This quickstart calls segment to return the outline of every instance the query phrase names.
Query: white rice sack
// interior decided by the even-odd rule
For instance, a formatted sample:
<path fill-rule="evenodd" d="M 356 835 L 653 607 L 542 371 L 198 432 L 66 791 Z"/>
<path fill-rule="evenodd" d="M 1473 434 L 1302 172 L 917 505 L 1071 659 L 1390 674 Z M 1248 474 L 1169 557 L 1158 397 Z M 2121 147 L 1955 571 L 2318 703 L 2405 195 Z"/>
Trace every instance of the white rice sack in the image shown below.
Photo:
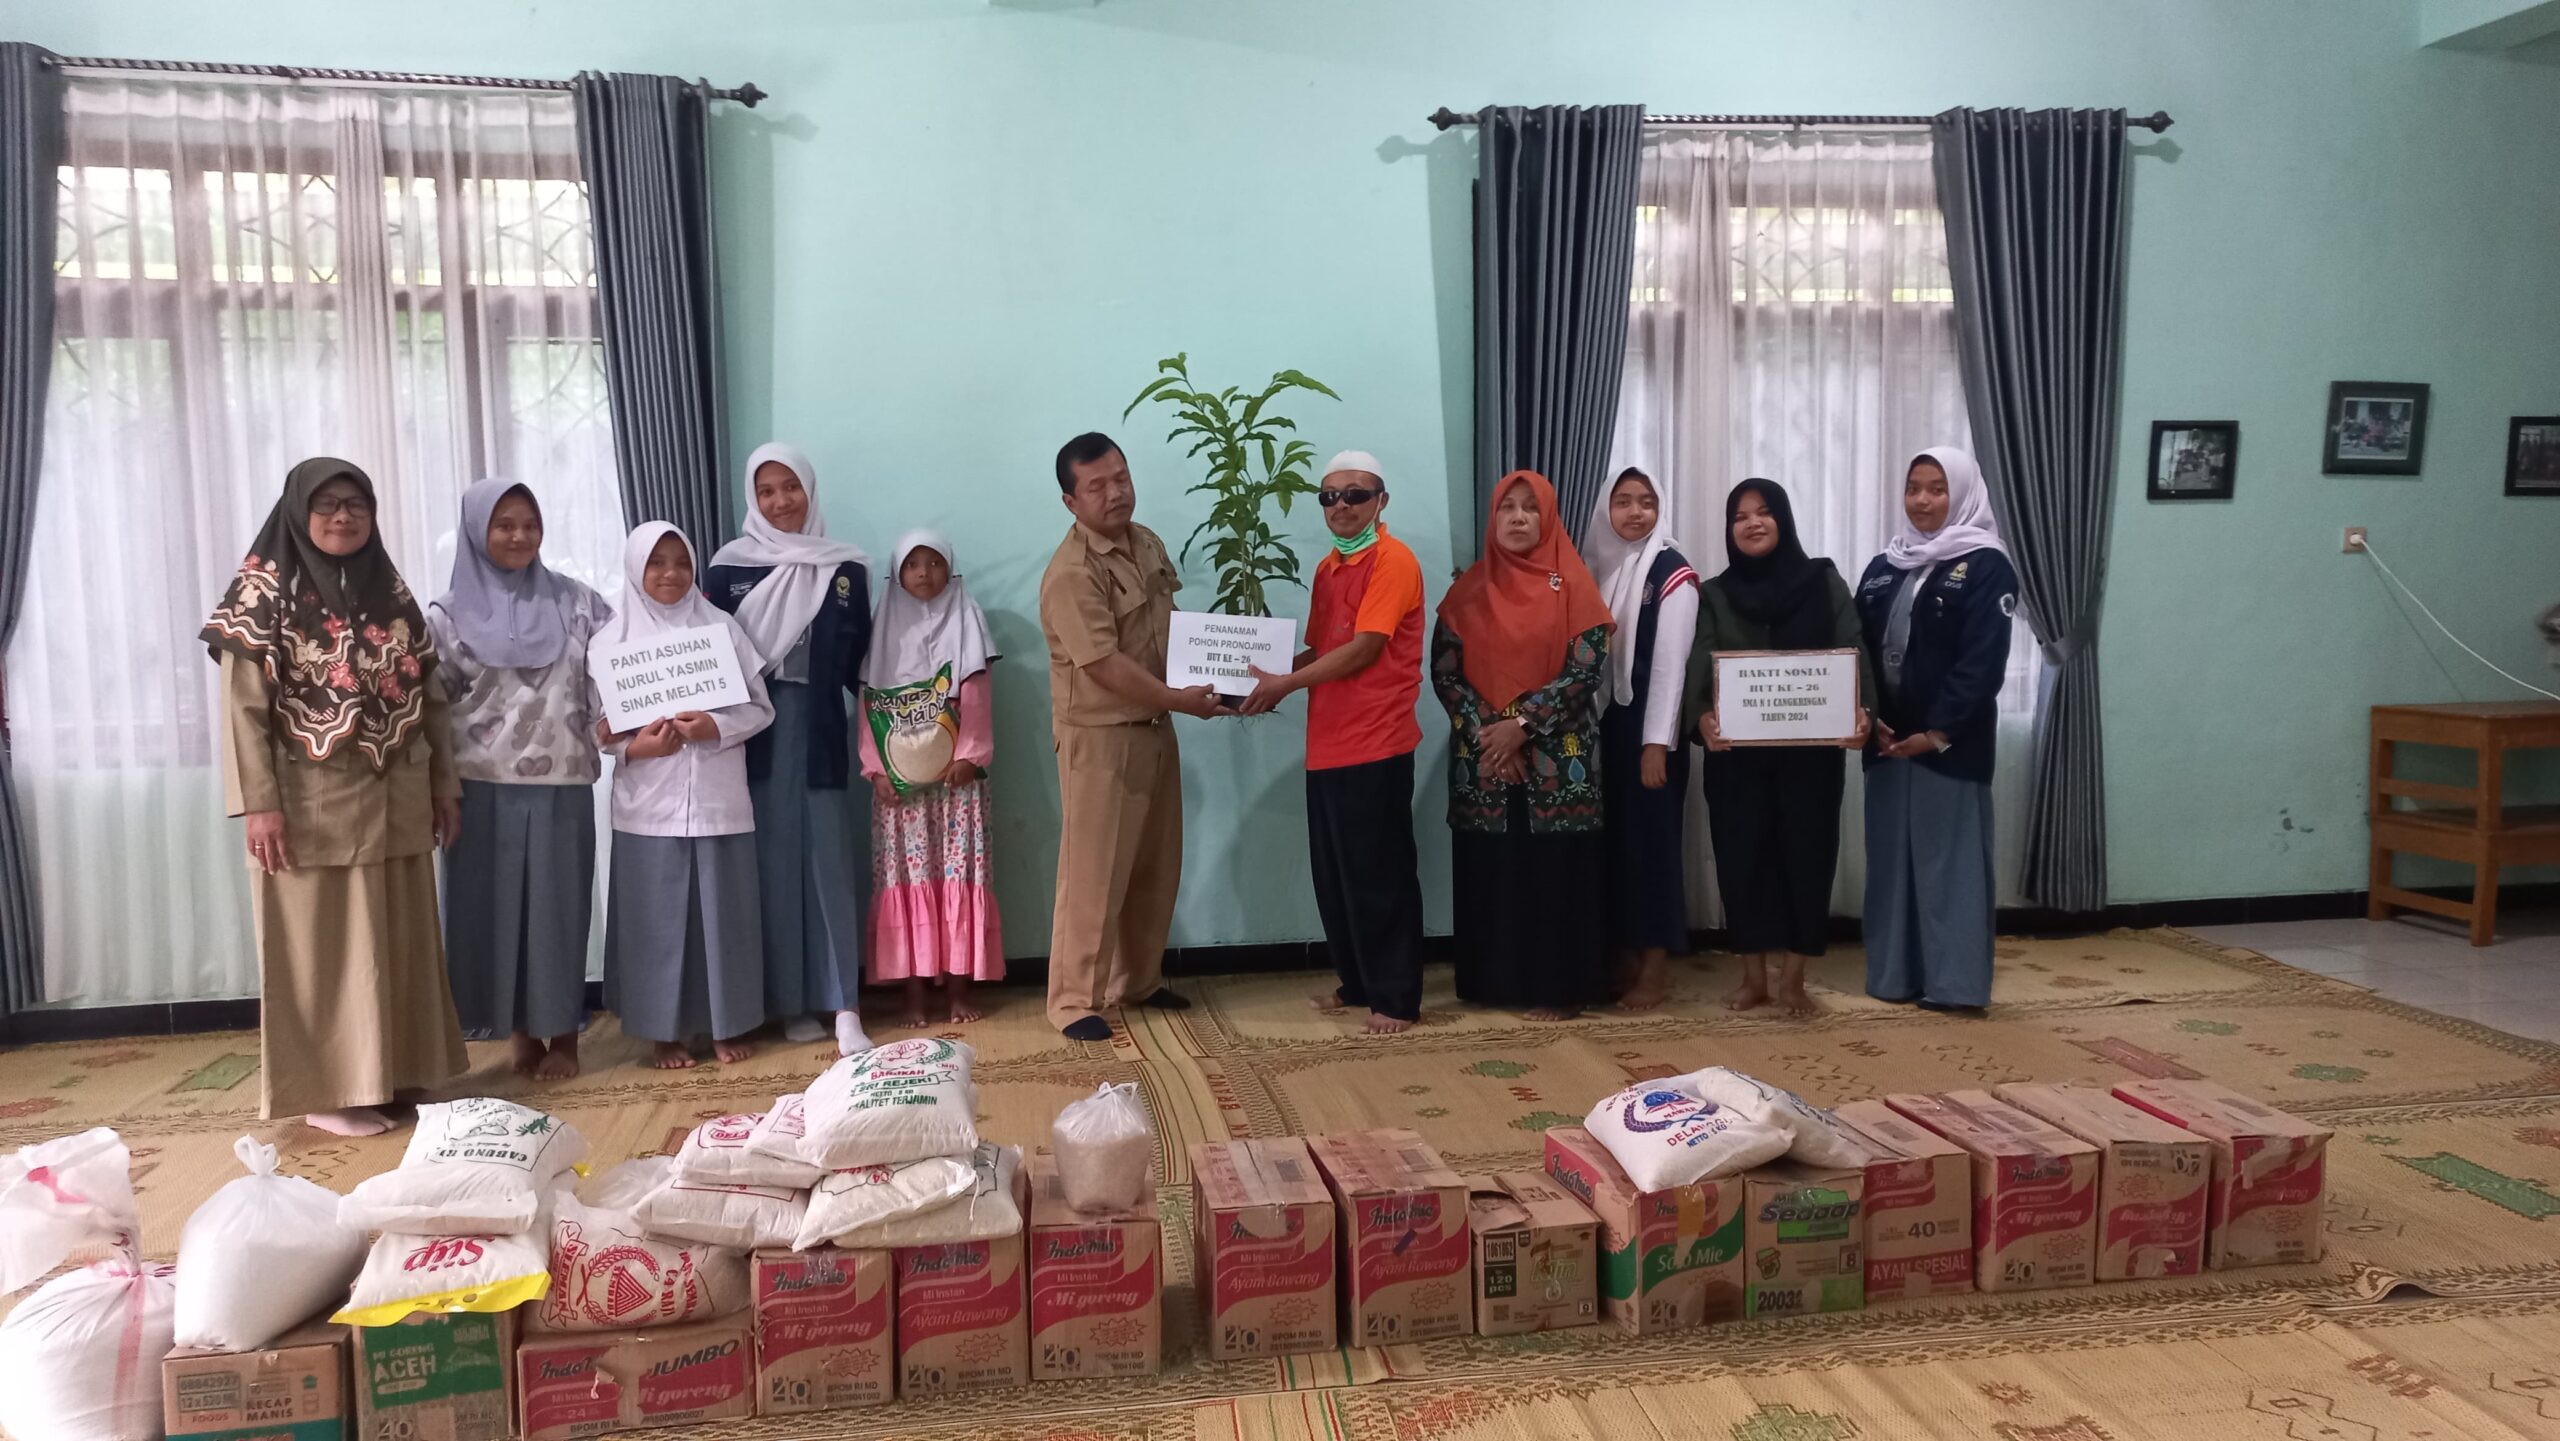
<path fill-rule="evenodd" d="M 176 1269 L 127 1260 L 92 1265 L 47 1282 L 0 1323 L 0 1427 L 23 1441 L 157 1441 L 164 1433 L 160 1363 L 173 1345 Z"/>
<path fill-rule="evenodd" d="M 339 1223 L 339 1196 L 311 1181 L 277 1173 L 277 1148 L 242 1135 L 233 1150 L 250 1174 L 229 1181 L 193 1212 L 185 1224 L 178 1254 L 175 1334 L 177 1346 L 239 1352 L 259 1350 L 343 1296 L 362 1267 L 369 1247 L 366 1232 Z"/>
<path fill-rule="evenodd" d="M 846 1249 L 880 1249 L 987 1239 L 1018 1233 L 1024 1223 L 1017 1195 L 1021 1153 L 1018 1147 L 980 1145 L 971 1156 L 972 1183 L 964 1194 L 931 1208 L 867 1223 L 833 1238 L 836 1245 Z"/>
<path fill-rule="evenodd" d="M 748 1250 L 792 1247 L 800 1233 L 810 1198 L 807 1190 L 694 1182 L 677 1174 L 642 1198 L 632 1212 L 644 1230 L 654 1237 Z"/>
<path fill-rule="evenodd" d="M 894 1165 L 868 1166 L 829 1173 L 813 1188 L 797 1234 L 790 1244 L 797 1250 L 807 1250 L 834 1241 L 839 1236 L 943 1205 L 967 1194 L 975 1185 L 975 1171 L 970 1160 L 958 1157 L 930 1157 Z"/>
<path fill-rule="evenodd" d="M 904 1162 L 937 1156 L 966 1156 L 977 1147 L 976 1092 L 970 1076 L 974 1055 L 963 1043 L 918 1037 L 841 1059 L 812 1083 L 805 1094 L 806 1128 L 801 1158 L 831 1171 Z"/>
<path fill-rule="evenodd" d="M 1640 1190 L 1650 1192 L 1735 1174 L 1785 1154 L 1791 1142 L 1786 1130 L 1707 1100 L 1675 1078 L 1637 1084 L 1601 1100 L 1587 1115 L 1585 1127 L 1612 1155 Z"/>
<path fill-rule="evenodd" d="M 1146 1111 L 1137 1099 L 1135 1083 L 1099 1086 L 1095 1095 L 1067 1104 L 1053 1122 L 1052 1144 L 1066 1201 L 1077 1211 L 1112 1212 L 1136 1205 L 1148 1190 L 1154 1143 Z"/>
<path fill-rule="evenodd" d="M 688 1134 L 674 1158 L 674 1174 L 688 1181 L 704 1184 L 779 1188 L 785 1190 L 805 1190 L 824 1174 L 823 1168 L 798 1160 L 796 1146 L 782 1156 L 755 1149 L 750 1143 L 767 1116 L 763 1113 L 744 1113 L 707 1120 Z"/>
<path fill-rule="evenodd" d="M 664 1157 L 615 1166 L 591 1186 L 596 1205 L 562 1193 L 551 1228 L 550 1287 L 533 1319 L 544 1329 L 556 1331 L 607 1330 L 681 1324 L 731 1314 L 746 1307 L 751 1299 L 746 1255 L 740 1249 L 651 1237 L 632 1209 L 671 1178 L 671 1167 Z"/>
<path fill-rule="evenodd" d="M 574 1128 L 541 1111 L 491 1097 L 420 1106 L 416 1131 L 398 1168 L 360 1183 L 341 1201 L 340 1220 L 350 1227 L 409 1235 L 514 1235 L 534 1229 L 542 1201 L 585 1155 L 585 1144 Z"/>
<path fill-rule="evenodd" d="M 752 1129 L 746 1144 L 748 1150 L 759 1155 L 789 1162 L 797 1166 L 809 1166 L 820 1176 L 825 1172 L 802 1159 L 805 1137 L 805 1094 L 796 1093 L 779 1097 Z"/>
<path fill-rule="evenodd" d="M 368 1327 L 394 1325 L 411 1314 L 490 1313 L 506 1311 L 542 1298 L 550 1285 L 547 1236 L 537 1231 L 514 1235 L 432 1236 L 385 1233 L 376 1239 L 351 1290 L 347 1304 L 330 1318 L 335 1323 Z"/>
<path fill-rule="evenodd" d="M 0 1294 L 13 1292 L 37 1282 L 83 1244 L 132 1248 L 138 1240 L 138 1212 L 131 1187 L 129 1150 L 114 1129 L 103 1127 L 22 1147 L 0 1164 Z"/>
<path fill-rule="evenodd" d="M 1831 1112 L 1811 1105 L 1796 1094 L 1726 1067 L 1709 1067 L 1675 1079 L 1679 1085 L 1719 1105 L 1778 1127 L 1790 1135 L 1790 1158 L 1824 1168 L 1863 1167 L 1870 1158 L 1869 1151 L 1838 1122 Z"/>

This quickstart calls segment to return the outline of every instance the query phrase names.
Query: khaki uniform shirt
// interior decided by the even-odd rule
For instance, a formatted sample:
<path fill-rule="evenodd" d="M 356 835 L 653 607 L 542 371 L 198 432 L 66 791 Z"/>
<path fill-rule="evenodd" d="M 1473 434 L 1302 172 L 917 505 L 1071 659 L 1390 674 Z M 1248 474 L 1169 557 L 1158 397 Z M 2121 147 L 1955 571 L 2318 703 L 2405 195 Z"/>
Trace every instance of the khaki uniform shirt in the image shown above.
<path fill-rule="evenodd" d="M 1159 713 L 1120 698 L 1082 670 L 1116 653 L 1124 653 L 1151 677 L 1163 677 L 1169 643 L 1170 616 L 1179 578 L 1159 537 L 1134 522 L 1121 540 L 1109 540 L 1078 524 L 1073 525 L 1044 571 L 1039 594 L 1040 618 L 1049 654 L 1054 726 L 1106 726 L 1154 721 Z"/>
<path fill-rule="evenodd" d="M 381 771 L 374 770 L 354 744 L 343 745 L 327 761 L 312 761 L 274 733 L 271 701 L 261 667 L 226 649 L 219 658 L 225 690 L 223 715 L 226 807 L 230 815 L 276 810 L 284 814 L 286 844 L 295 867 L 368 865 L 434 851 L 432 799 L 457 799 L 463 791 L 453 758 L 451 711 L 441 676 L 429 677 L 422 721 Z"/>

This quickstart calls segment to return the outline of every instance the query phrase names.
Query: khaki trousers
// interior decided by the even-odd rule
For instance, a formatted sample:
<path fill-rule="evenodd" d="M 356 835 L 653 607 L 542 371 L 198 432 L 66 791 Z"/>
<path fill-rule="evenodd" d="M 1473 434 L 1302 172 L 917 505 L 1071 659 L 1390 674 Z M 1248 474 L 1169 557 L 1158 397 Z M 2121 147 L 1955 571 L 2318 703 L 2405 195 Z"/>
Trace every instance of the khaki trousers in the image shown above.
<path fill-rule="evenodd" d="M 1048 1019 L 1057 1027 L 1153 995 L 1162 985 L 1163 956 L 1180 882 L 1183 816 L 1178 749 L 1170 720 L 1138 725 L 1053 727 L 1061 793 L 1061 835 L 1048 970 Z"/>

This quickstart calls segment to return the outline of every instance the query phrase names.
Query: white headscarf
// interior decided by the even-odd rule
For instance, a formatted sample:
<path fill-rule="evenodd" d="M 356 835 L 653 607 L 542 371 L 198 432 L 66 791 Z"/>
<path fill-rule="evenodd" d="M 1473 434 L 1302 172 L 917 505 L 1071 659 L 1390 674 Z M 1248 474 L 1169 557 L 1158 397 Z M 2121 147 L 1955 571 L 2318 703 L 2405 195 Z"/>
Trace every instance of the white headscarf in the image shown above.
<path fill-rule="evenodd" d="M 761 669 L 770 671 L 782 663 L 824 605 L 836 568 L 847 563 L 868 565 L 869 557 L 851 542 L 828 539 L 809 457 L 792 446 L 774 441 L 758 447 L 747 459 L 745 520 L 740 537 L 719 549 L 712 564 L 771 568 L 736 608 L 735 618 L 765 658 Z M 755 506 L 755 474 L 768 461 L 780 462 L 796 475 L 808 497 L 803 528 L 797 533 L 780 531 Z"/>
<path fill-rule="evenodd" d="M 1977 462 L 1968 451 L 1942 444 L 1920 451 L 1909 464 L 1928 458 L 1945 471 L 1948 487 L 1948 517 L 1935 532 L 1923 533 L 1911 524 L 1905 511 L 1895 534 L 1888 540 L 1883 555 L 1895 568 L 1906 571 L 1932 566 L 1978 549 L 1991 549 L 2007 555 Z"/>
<path fill-rule="evenodd" d="M 1599 495 L 1581 550 L 1619 629 L 1609 651 L 1612 675 L 1612 704 L 1634 704 L 1641 681 L 1634 672 L 1636 634 L 1648 575 L 1659 554 L 1672 545 L 1672 497 L 1649 467 L 1621 465 Z M 1656 525 L 1641 542 L 1629 542 L 1618 535 L 1610 522 L 1610 501 L 1627 470 L 1641 471 L 1658 504 Z"/>
<path fill-rule="evenodd" d="M 622 552 L 626 586 L 625 602 L 595 636 L 597 646 L 611 646 L 676 630 L 726 625 L 732 618 L 711 603 L 697 586 L 688 589 L 683 599 L 673 604 L 662 603 L 647 593 L 644 575 L 651 553 L 662 538 L 671 534 L 684 544 L 689 555 L 699 556 L 687 535 L 668 522 L 651 521 L 632 529 Z M 740 628 L 731 626 L 733 638 L 740 644 L 738 659 L 742 667 L 762 669 L 759 654 L 738 635 Z"/>
<path fill-rule="evenodd" d="M 995 656 L 981 609 L 968 593 L 950 542 L 935 531 L 919 529 L 904 534 L 896 544 L 887 587 L 876 611 L 870 647 L 860 675 L 864 685 L 883 690 L 927 679 L 948 665 L 953 687 L 982 671 Z M 918 548 L 936 551 L 953 570 L 944 590 L 929 602 L 907 592 L 900 578 L 908 556 Z"/>

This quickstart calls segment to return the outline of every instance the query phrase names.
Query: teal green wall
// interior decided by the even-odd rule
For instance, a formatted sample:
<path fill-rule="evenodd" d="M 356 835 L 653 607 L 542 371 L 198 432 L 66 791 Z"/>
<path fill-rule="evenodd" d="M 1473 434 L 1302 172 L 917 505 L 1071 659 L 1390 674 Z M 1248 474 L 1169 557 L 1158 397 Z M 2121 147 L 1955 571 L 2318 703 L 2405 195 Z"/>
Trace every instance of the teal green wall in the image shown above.
<path fill-rule="evenodd" d="M 2359 522 L 2438 611 L 2501 663 L 2560 689 L 2529 622 L 2560 593 L 2560 502 L 2499 497 L 2506 416 L 2560 411 L 2560 57 L 2421 50 L 2415 0 L 2168 0 L 1734 4 L 1495 0 L 822 0 L 706 6 L 697 0 L 447 0 L 427 8 L 308 0 L 0 0 L 0 32 L 65 52 L 561 76 L 584 67 L 677 72 L 770 89 L 761 109 L 722 108 L 715 129 L 736 453 L 779 434 L 819 457 L 834 524 L 877 548 L 919 522 L 950 531 L 1001 640 L 998 853 L 1012 951 L 1043 951 L 1056 813 L 1033 585 L 1064 524 L 1046 468 L 1062 437 L 1098 425 L 1127 440 L 1146 520 L 1177 541 L 1195 517 L 1175 454 L 1118 413 L 1160 356 L 1187 349 L 1204 376 L 1241 382 L 1296 365 L 1341 390 L 1297 409 L 1317 449 L 1370 448 L 1391 468 L 1395 524 L 1438 578 L 1472 542 L 1455 535 L 1470 429 L 1467 211 L 1473 140 L 1422 122 L 1437 104 L 1641 101 L 1658 110 L 1930 112 L 1953 103 L 2165 107 L 2177 128 L 2136 148 L 2120 489 L 2103 647 L 2113 888 L 2119 901 L 2360 887 L 2365 706 L 2508 693 L 2423 629 L 2337 534 Z M 1303 735 L 1293 717 L 1183 730 L 1190 835 L 1180 943 L 1310 937 L 1295 762 Z M 2322 479 L 2319 413 L 2331 378 L 2429 380 L 2436 401 L 2423 480 Z M 2238 418 L 2244 427 L 2236 502 L 2149 506 L 2138 483 L 2151 418 Z M 1437 926 L 1446 926 L 1446 846 L 1434 787 L 1417 803 Z"/>

